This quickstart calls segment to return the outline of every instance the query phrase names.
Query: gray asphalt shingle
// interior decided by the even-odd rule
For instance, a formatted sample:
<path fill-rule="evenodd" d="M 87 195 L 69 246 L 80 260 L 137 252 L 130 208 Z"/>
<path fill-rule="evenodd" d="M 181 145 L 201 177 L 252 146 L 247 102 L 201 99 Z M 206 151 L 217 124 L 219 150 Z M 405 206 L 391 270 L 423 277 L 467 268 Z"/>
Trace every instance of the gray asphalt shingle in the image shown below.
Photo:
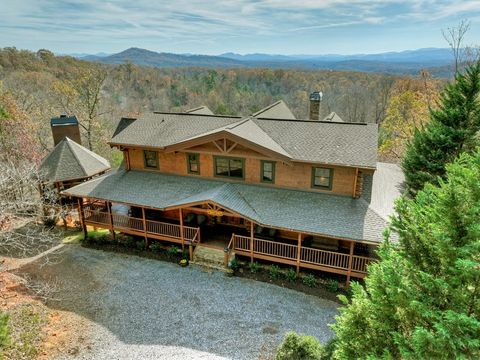
<path fill-rule="evenodd" d="M 383 229 L 387 226 L 387 222 L 369 207 L 368 203 L 361 199 L 355 199 L 337 195 L 285 189 L 240 183 L 227 183 L 217 180 L 186 176 L 130 170 L 122 171 L 95 179 L 64 191 L 67 195 L 95 198 L 161 209 L 203 201 L 211 201 L 240 214 L 262 225 L 360 241 L 381 242 Z"/>
<path fill-rule="evenodd" d="M 107 160 L 73 141 L 66 136 L 61 142 L 59 142 L 46 158 L 42 162 L 39 169 L 42 174 L 48 181 L 55 182 L 86 178 L 110 169 L 110 165 Z"/>
<path fill-rule="evenodd" d="M 229 131 L 250 141 L 254 142 L 288 157 L 292 161 L 299 161 L 370 168 L 375 168 L 377 157 L 377 124 L 371 124 L 348 123 L 325 121 L 285 120 L 275 119 L 247 118 L 185 114 L 161 113 L 150 113 L 142 116 L 111 139 L 111 144 L 165 148 L 185 141 L 220 132 L 235 124 Z"/>

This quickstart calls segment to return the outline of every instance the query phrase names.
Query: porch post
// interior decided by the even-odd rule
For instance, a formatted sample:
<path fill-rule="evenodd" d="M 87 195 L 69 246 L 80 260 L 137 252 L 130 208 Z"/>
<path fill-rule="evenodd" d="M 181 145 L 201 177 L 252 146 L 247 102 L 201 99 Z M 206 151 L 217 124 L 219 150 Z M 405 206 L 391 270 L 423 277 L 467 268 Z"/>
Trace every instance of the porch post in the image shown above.
<path fill-rule="evenodd" d="M 146 222 L 145 209 L 146 208 L 142 207 L 142 213 L 143 227 L 144 233 L 145 245 L 147 249 L 149 245 L 149 244 L 147 236 L 147 229 Z"/>
<path fill-rule="evenodd" d="M 106 203 L 107 205 L 107 209 L 109 218 L 110 226 L 110 230 L 112 234 L 113 239 L 115 239 L 115 234 L 113 220 L 113 216 L 111 208 L 111 202 L 107 201 Z"/>
<path fill-rule="evenodd" d="M 86 225 L 85 220 L 83 209 L 83 198 L 77 198 L 78 210 L 84 236 L 84 241 L 87 237 L 87 229 Z"/>
<path fill-rule="evenodd" d="M 300 233 L 298 233 L 298 237 L 297 254 L 297 261 L 296 270 L 298 276 L 300 269 L 301 252 L 302 234 Z"/>
<path fill-rule="evenodd" d="M 181 238 L 182 250 L 184 250 L 184 234 L 183 219 L 183 215 L 182 208 L 179 208 L 179 212 L 180 228 L 180 234 Z"/>
<path fill-rule="evenodd" d="M 346 288 L 349 288 L 350 283 L 350 279 L 352 267 L 353 257 L 354 247 L 354 243 L 352 240 L 350 243 L 350 252 L 349 257 L 348 270 L 346 284 Z"/>
<path fill-rule="evenodd" d="M 253 263 L 254 257 L 254 225 L 253 221 L 251 221 L 250 232 L 250 251 L 251 263 Z"/>

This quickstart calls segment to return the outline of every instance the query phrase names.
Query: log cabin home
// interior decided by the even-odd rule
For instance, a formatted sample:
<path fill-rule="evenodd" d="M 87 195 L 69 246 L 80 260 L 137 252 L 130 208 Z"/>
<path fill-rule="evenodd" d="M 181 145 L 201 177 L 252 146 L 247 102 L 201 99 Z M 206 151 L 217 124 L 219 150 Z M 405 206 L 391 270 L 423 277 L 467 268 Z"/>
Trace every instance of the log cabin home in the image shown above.
<path fill-rule="evenodd" d="M 344 275 L 348 287 L 351 278 L 363 278 L 366 274 L 367 265 L 375 259 L 375 250 L 382 240 L 394 199 L 398 194 L 402 176 L 397 166 L 377 162 L 377 124 L 347 123 L 334 113 L 318 121 L 318 109 L 313 102 L 309 121 L 296 119 L 283 101 L 279 101 L 247 117 L 215 115 L 205 106 L 182 113 L 153 112 L 134 118 L 122 118 L 109 144 L 123 152 L 124 162 L 118 170 L 64 190 L 63 194 L 77 198 L 85 236 L 89 225 L 141 237 L 149 244 L 155 241 L 174 243 L 189 252 L 191 261 L 203 247 L 220 252 L 225 267 L 233 256 L 291 266 L 297 270 L 310 269 Z M 317 101 L 318 97 L 311 96 L 311 102 Z"/>

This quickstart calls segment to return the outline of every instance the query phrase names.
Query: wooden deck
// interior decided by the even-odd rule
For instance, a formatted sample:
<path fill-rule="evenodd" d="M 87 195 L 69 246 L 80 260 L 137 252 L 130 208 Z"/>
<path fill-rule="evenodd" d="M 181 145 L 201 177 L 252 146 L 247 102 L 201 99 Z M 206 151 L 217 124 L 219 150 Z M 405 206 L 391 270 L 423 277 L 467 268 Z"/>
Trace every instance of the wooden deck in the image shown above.
<path fill-rule="evenodd" d="M 273 241 L 254 238 L 233 234 L 231 241 L 228 246 L 229 250 L 233 251 L 237 254 L 255 259 L 265 260 L 295 266 L 299 269 L 300 267 L 335 273 L 347 276 L 362 278 L 367 274 L 367 265 L 373 261 L 373 258 L 324 250 L 308 247 L 304 247 L 300 246 L 300 253 L 299 246 L 290 244 Z"/>
<path fill-rule="evenodd" d="M 255 237 L 233 234 L 225 250 L 225 265 L 227 265 L 230 252 L 243 256 L 250 257 L 251 261 L 255 259 L 279 263 L 296 267 L 297 273 L 302 268 L 318 270 L 347 276 L 347 286 L 351 277 L 364 278 L 367 272 L 367 265 L 376 260 L 369 257 L 354 255 L 354 243 L 351 241 L 350 253 L 344 253 L 303 246 L 302 241 L 302 234 L 300 234 L 297 245 L 285 242 L 260 239 Z M 188 246 L 191 258 L 193 258 L 193 251 L 200 242 L 200 227 L 183 226 L 183 219 L 180 215 L 180 224 L 149 220 L 145 218 L 145 209 L 142 210 L 142 218 L 134 217 L 111 212 L 111 204 L 107 204 L 106 209 L 93 206 L 79 204 L 84 224 L 143 237 L 148 244 L 149 239 L 161 240 L 181 244 L 182 248 Z M 253 234 L 253 223 L 249 232 Z"/>
<path fill-rule="evenodd" d="M 85 224 L 103 228 L 107 228 L 113 231 L 120 231 L 128 234 L 140 236 L 177 243 L 184 245 L 196 244 L 200 238 L 200 228 L 196 227 L 182 226 L 177 224 L 155 221 L 132 217 L 125 215 L 106 212 L 84 207 L 84 218 Z"/>

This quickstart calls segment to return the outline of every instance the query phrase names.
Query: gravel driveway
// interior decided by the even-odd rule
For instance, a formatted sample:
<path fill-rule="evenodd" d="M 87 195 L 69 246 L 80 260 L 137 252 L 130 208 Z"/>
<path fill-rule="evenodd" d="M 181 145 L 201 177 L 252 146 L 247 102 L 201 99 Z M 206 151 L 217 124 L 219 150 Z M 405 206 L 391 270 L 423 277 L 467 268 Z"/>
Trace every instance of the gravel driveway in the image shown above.
<path fill-rule="evenodd" d="M 65 291 L 70 297 L 63 302 L 62 308 L 79 314 L 88 319 L 90 331 L 85 335 L 90 345 L 74 355 L 62 355 L 67 359 L 270 359 L 285 333 L 290 330 L 316 336 L 324 343 L 333 335 L 327 324 L 332 323 L 337 312 L 337 303 L 273 285 L 240 278 L 228 278 L 219 272 L 207 272 L 195 266 L 182 268 L 175 264 L 89 249 L 71 245 L 65 252 L 65 258 L 57 270 L 64 275 Z"/>

